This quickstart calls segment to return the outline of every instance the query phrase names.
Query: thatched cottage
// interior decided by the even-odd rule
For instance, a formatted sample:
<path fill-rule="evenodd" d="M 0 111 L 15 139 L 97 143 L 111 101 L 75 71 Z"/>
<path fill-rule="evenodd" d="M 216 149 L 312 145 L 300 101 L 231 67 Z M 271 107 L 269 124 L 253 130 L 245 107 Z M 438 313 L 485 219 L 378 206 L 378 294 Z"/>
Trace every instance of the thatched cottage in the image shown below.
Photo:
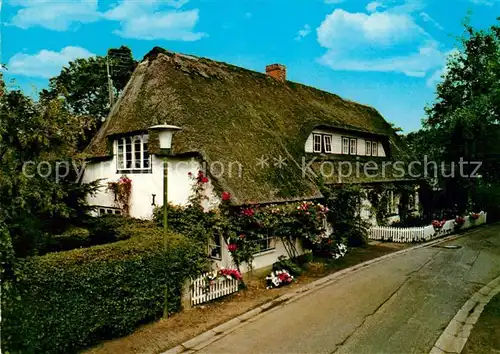
<path fill-rule="evenodd" d="M 405 158 L 405 149 L 392 127 L 374 108 L 350 101 L 333 94 L 286 80 L 286 67 L 276 64 L 267 66 L 266 73 L 256 72 L 213 60 L 174 53 L 156 47 L 141 61 L 102 127 L 86 150 L 90 158 L 84 174 L 85 182 L 101 178 L 115 182 L 121 175 L 127 175 L 132 181 L 130 216 L 144 218 L 151 217 L 154 206 L 163 204 L 163 172 L 156 132 L 148 129 L 154 125 L 166 123 L 183 128 L 173 136 L 168 168 L 168 190 L 169 202 L 175 204 L 187 204 L 193 183 L 187 174 L 205 170 L 210 179 L 206 192 L 209 197 L 207 207 L 217 204 L 222 190 L 231 193 L 234 205 L 274 203 L 321 198 L 318 176 L 326 183 L 334 185 L 345 183 L 362 183 L 367 186 L 384 183 L 413 183 L 391 167 L 371 169 L 370 174 L 349 172 L 348 161 L 352 164 L 381 163 Z M 98 213 L 119 213 L 113 194 L 104 187 L 100 193 L 91 199 L 90 204 L 96 206 Z M 397 214 L 397 195 L 392 195 L 391 212 Z M 416 198 L 410 202 L 417 204 Z"/>

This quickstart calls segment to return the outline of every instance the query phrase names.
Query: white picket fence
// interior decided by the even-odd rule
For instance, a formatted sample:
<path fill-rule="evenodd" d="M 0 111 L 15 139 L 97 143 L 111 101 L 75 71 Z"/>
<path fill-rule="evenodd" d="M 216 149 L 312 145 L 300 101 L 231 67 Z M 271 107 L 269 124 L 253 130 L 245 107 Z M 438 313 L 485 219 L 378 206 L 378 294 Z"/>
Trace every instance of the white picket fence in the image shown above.
<path fill-rule="evenodd" d="M 191 304 L 192 306 L 207 302 L 215 299 L 238 291 L 239 281 L 235 279 L 214 280 L 211 285 L 206 278 L 208 274 L 204 273 L 195 279 L 191 279 L 191 284 L 190 288 L 191 292 Z"/>
<path fill-rule="evenodd" d="M 374 227 L 369 230 L 369 239 L 376 240 L 397 242 L 401 242 L 405 243 L 423 241 L 431 239 L 435 232 L 433 226 L 419 227 L 404 228 L 392 227 L 382 227 Z"/>
<path fill-rule="evenodd" d="M 369 230 L 368 239 L 375 240 L 397 242 L 404 243 L 428 241 L 432 239 L 453 233 L 455 230 L 454 220 L 448 220 L 441 229 L 437 230 L 431 225 L 423 227 L 400 228 L 394 227 L 373 227 Z M 471 220 L 469 216 L 464 217 L 465 222 L 460 229 L 461 230 L 487 223 L 486 222 L 487 213 L 481 211 L 479 218 L 476 220 Z"/>

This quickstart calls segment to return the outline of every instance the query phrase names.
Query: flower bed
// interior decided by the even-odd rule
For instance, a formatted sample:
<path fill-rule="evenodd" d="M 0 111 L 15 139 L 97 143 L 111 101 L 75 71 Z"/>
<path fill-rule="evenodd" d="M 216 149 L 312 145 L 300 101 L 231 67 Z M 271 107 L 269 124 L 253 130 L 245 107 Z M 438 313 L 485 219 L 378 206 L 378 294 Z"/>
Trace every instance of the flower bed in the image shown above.
<path fill-rule="evenodd" d="M 268 289 L 282 287 L 280 286 L 291 284 L 294 280 L 294 278 L 288 271 L 284 270 L 278 270 L 271 272 L 266 278 L 267 285 L 266 288 Z"/>

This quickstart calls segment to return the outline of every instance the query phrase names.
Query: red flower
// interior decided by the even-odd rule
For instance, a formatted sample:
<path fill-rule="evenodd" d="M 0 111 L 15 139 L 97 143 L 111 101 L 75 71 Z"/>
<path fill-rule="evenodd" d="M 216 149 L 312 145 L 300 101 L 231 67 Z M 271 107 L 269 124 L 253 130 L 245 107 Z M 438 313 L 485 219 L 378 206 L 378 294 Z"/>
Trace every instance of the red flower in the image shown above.
<path fill-rule="evenodd" d="M 240 240 L 241 239 L 244 239 L 246 236 L 243 234 L 239 235 Z"/>
<path fill-rule="evenodd" d="M 191 177 L 192 177 L 193 173 L 192 175 L 192 172 L 188 172 L 188 176 Z"/>
<path fill-rule="evenodd" d="M 255 213 L 255 211 L 251 208 L 246 208 L 242 210 L 242 214 L 248 217 L 252 217 Z"/>
<path fill-rule="evenodd" d="M 127 178 L 129 177 L 124 176 L 119 179 L 119 183 L 124 184 L 129 184 L 131 183 L 131 179 Z"/>
<path fill-rule="evenodd" d="M 225 201 L 229 201 L 231 198 L 231 194 L 228 192 L 223 192 L 222 195 L 222 200 Z"/>
<path fill-rule="evenodd" d="M 239 271 L 235 269 L 226 269 L 222 268 L 217 272 L 221 275 L 228 275 L 232 277 L 234 279 L 241 280 L 242 278 L 242 277 Z"/>
<path fill-rule="evenodd" d="M 209 181 L 210 180 L 206 177 L 202 177 L 201 179 L 201 183 L 208 183 Z"/>
<path fill-rule="evenodd" d="M 236 244 L 229 244 L 228 246 L 228 250 L 232 253 L 236 251 L 238 247 Z"/>

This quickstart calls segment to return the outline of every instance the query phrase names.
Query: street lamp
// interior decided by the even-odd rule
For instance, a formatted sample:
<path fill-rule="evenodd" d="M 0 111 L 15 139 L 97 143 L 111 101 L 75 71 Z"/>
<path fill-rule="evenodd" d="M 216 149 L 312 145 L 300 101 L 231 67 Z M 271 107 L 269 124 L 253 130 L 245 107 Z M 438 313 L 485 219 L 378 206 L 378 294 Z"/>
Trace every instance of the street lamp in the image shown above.
<path fill-rule="evenodd" d="M 163 124 L 161 125 L 156 125 L 149 128 L 150 130 L 158 132 L 159 142 L 164 165 L 163 172 L 164 177 L 163 188 L 163 238 L 165 254 L 166 256 L 168 249 L 167 235 L 168 231 L 168 160 L 168 156 L 170 152 L 172 143 L 172 138 L 174 133 L 182 128 L 172 125 Z M 165 289 L 163 317 L 168 318 L 168 289 L 166 284 Z"/>

